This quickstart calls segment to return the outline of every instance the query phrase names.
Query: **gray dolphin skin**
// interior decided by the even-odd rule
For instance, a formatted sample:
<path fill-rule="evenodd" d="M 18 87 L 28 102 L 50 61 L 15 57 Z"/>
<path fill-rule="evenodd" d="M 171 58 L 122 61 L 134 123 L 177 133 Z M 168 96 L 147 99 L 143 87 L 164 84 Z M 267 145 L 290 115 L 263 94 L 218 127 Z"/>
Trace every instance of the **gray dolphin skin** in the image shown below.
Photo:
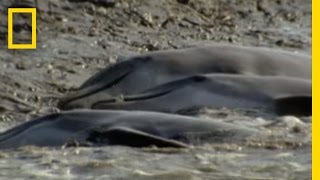
<path fill-rule="evenodd" d="M 90 144 L 94 146 L 113 145 L 122 145 L 136 147 L 144 147 L 154 145 L 160 147 L 186 147 L 190 144 L 199 144 L 207 142 L 217 143 L 226 142 L 238 142 L 243 141 L 248 137 L 257 134 L 257 130 L 217 121 L 177 115 L 153 112 L 134 111 L 90 110 L 74 110 L 53 114 L 36 119 L 20 125 L 8 130 L 0 135 L 0 148 L 15 148 L 26 145 L 47 146 L 62 146 L 71 141 L 81 144 Z"/>
<path fill-rule="evenodd" d="M 302 79 L 279 76 L 251 76 L 227 74 L 210 74 L 208 75 L 198 75 L 185 78 L 157 86 L 138 94 L 119 97 L 107 98 L 93 95 L 76 100 L 70 103 L 69 106 L 78 107 L 83 107 L 95 109 L 113 109 L 136 110 L 143 110 L 172 113 L 176 113 L 182 110 L 194 107 L 217 107 L 238 108 L 257 109 L 270 114 L 281 115 L 311 115 L 311 81 L 306 79 Z"/>
<path fill-rule="evenodd" d="M 177 50 L 158 51 L 134 56 L 105 69 L 96 74 L 83 83 L 78 90 L 61 99 L 58 105 L 59 108 L 65 110 L 77 108 L 87 108 L 85 104 L 77 103 L 80 100 L 87 100 L 96 98 L 96 100 L 138 94 L 156 86 L 190 76 L 200 74 L 220 73 L 227 74 L 247 75 L 272 76 L 280 76 L 311 80 L 311 56 L 289 52 L 272 50 L 267 48 L 249 47 L 242 47 L 233 45 L 215 44 L 211 45 Z"/>

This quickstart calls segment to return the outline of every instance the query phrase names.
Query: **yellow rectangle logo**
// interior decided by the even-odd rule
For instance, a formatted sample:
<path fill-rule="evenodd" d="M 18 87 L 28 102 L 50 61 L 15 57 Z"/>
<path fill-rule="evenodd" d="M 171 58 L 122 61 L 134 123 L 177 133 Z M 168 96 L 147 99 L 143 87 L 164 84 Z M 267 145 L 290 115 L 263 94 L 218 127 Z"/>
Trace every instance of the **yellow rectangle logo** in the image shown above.
<path fill-rule="evenodd" d="M 36 8 L 9 8 L 8 11 L 8 49 L 36 49 L 36 39 L 37 41 L 36 34 Z M 13 44 L 13 14 L 16 13 L 31 13 L 32 19 L 32 40 L 31 44 Z"/>

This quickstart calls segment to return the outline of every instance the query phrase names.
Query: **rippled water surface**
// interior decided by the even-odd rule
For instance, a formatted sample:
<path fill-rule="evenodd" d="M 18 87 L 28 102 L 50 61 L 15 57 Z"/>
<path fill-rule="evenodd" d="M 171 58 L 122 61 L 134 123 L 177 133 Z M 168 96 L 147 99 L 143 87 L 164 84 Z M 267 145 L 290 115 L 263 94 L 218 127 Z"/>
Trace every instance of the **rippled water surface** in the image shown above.
<path fill-rule="evenodd" d="M 171 149 L 135 149 L 124 147 L 86 148 L 54 149 L 28 147 L 12 152 L 2 152 L 0 163 L 2 177 L 7 177 L 11 179 L 28 178 L 41 178 L 45 179 L 49 178 L 92 179 L 128 179 L 205 179 L 311 179 L 310 152 L 310 148 L 306 148 L 294 151 L 290 150 L 245 150 L 238 147 L 225 147 L 213 148 L 209 146 L 181 150 Z"/>

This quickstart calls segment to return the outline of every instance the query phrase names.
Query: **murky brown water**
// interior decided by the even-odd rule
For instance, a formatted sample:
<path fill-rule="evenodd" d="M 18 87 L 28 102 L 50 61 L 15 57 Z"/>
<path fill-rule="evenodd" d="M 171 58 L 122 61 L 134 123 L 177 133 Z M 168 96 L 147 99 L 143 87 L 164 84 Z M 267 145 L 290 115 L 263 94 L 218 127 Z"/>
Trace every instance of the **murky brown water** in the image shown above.
<path fill-rule="evenodd" d="M 301 0 L 277 0 L 272 1 L 248 0 L 192 0 L 186 5 L 173 0 L 118 0 L 114 7 L 106 7 L 86 1 L 64 0 L 39 1 L 40 9 L 38 16 L 38 50 L 7 50 L 7 16 L 0 16 L 0 129 L 4 130 L 26 120 L 56 111 L 56 103 L 59 97 L 78 86 L 95 72 L 111 63 L 115 63 L 117 57 L 161 49 L 172 49 L 213 42 L 225 42 L 243 45 L 264 46 L 311 54 L 311 1 Z M 222 110 L 202 110 L 199 115 L 205 118 L 219 118 L 224 121 L 244 124 L 258 128 L 268 129 L 275 136 L 264 137 L 263 141 L 249 140 L 246 144 L 236 145 L 218 145 L 214 144 L 182 150 L 172 149 L 157 149 L 153 148 L 139 149 L 124 147 L 82 148 L 54 149 L 30 147 L 0 152 L 0 179 L 154 179 L 311 179 L 311 119 L 281 118 L 259 118 L 250 113 L 245 114 L 221 109 Z M 28 26 L 23 26 L 24 18 L 20 17 L 21 22 L 17 22 L 17 27 L 23 27 L 15 34 L 22 39 L 28 34 Z M 2 15 L 7 13 L 4 5 L 8 5 L 11 1 L 0 1 Z"/>

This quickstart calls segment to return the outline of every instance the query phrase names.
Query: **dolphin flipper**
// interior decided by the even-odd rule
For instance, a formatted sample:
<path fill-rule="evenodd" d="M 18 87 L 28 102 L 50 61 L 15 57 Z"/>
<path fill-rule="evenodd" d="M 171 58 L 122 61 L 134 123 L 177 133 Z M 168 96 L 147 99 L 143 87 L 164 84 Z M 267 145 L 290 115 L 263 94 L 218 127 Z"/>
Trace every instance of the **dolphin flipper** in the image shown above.
<path fill-rule="evenodd" d="M 158 147 L 168 147 L 185 148 L 189 146 L 185 144 L 174 140 L 172 140 L 166 139 L 159 136 L 157 136 L 137 130 L 129 128 L 123 127 L 115 127 L 104 130 L 98 129 L 92 131 L 87 139 L 89 141 L 95 143 L 99 143 L 103 144 L 105 143 L 109 145 L 123 145 L 135 147 L 145 147 L 149 146 L 154 145 Z"/>
<path fill-rule="evenodd" d="M 284 97 L 275 99 L 275 109 L 278 115 L 290 115 L 307 116 L 311 116 L 312 114 L 312 96 L 308 95 L 304 95 L 306 96 L 296 96 Z"/>

